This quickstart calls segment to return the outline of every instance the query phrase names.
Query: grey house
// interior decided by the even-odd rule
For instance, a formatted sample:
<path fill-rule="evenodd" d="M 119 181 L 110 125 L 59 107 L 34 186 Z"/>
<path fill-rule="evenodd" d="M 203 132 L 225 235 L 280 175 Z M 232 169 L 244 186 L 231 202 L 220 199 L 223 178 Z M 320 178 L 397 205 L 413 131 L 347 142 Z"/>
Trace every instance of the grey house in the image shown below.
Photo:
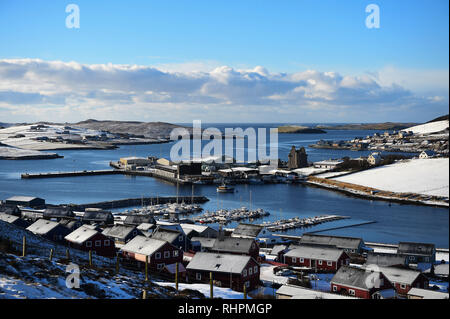
<path fill-rule="evenodd" d="M 102 233 L 102 234 L 112 239 L 117 243 L 121 244 L 125 244 L 135 237 L 142 234 L 135 226 L 119 225 L 113 225 L 115 226 L 105 229 Z"/>
<path fill-rule="evenodd" d="M 406 256 L 408 260 L 408 263 L 435 263 L 436 257 L 436 249 L 434 244 L 425 243 L 405 242 L 400 242 L 398 246 L 397 253 Z"/>
<path fill-rule="evenodd" d="M 408 260 L 406 256 L 397 254 L 383 253 L 377 253 L 369 252 L 367 256 L 366 263 L 366 265 L 372 264 L 380 266 L 387 266 L 385 267 L 394 266 L 407 266 L 408 264 Z"/>
<path fill-rule="evenodd" d="M 334 246 L 335 247 L 343 250 L 347 253 L 362 254 L 364 251 L 364 241 L 360 238 L 347 237 L 339 236 L 321 235 L 313 234 L 303 234 L 300 240 L 300 245 L 316 245 L 330 247 Z"/>
<path fill-rule="evenodd" d="M 0 213 L 9 214 L 7 215 L 12 215 L 20 217 L 21 215 L 21 211 L 18 207 L 17 205 L 13 205 L 4 204 L 0 205 Z"/>

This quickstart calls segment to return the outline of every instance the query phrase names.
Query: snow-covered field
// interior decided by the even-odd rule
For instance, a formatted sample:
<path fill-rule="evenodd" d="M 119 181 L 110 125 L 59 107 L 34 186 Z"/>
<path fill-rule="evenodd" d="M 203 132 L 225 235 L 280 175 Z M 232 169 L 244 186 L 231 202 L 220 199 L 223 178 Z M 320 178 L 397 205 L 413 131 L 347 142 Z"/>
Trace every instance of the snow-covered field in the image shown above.
<path fill-rule="evenodd" d="M 213 289 L 213 295 L 215 298 L 232 299 L 243 299 L 243 293 L 238 292 L 234 291 L 229 288 L 218 287 L 214 286 Z M 191 284 L 179 283 L 179 290 L 189 289 L 198 291 L 206 297 L 210 297 L 210 288 L 209 284 Z M 175 283 L 165 282 L 155 282 L 160 286 L 167 287 L 167 286 L 171 287 L 175 287 Z"/>
<path fill-rule="evenodd" d="M 444 130 L 449 127 L 449 122 L 448 120 L 445 120 L 441 121 L 433 122 L 415 126 L 405 129 L 403 130 L 406 131 L 411 131 L 415 134 L 429 134 L 439 132 Z"/>
<path fill-rule="evenodd" d="M 437 158 L 435 159 L 416 159 L 400 161 L 393 164 L 379 167 L 336 178 L 334 180 L 375 188 L 382 190 L 396 192 L 408 192 L 420 194 L 449 197 L 449 158 Z"/>

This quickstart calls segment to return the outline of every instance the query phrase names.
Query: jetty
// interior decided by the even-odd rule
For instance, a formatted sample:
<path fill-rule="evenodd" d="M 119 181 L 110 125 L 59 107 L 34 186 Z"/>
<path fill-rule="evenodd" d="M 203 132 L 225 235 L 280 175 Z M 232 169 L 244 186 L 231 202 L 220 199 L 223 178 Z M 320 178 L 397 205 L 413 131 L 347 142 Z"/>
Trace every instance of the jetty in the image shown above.
<path fill-rule="evenodd" d="M 331 215 L 319 215 L 321 216 L 310 217 L 304 218 L 296 217 L 288 219 L 283 219 L 271 222 L 265 222 L 259 225 L 265 227 L 270 231 L 284 231 L 298 228 L 314 226 L 320 224 L 333 221 L 351 218 L 347 216 Z"/>
<path fill-rule="evenodd" d="M 270 213 L 259 208 L 255 210 L 248 210 L 245 206 L 240 208 L 231 210 L 223 209 L 213 212 L 208 211 L 201 215 L 194 218 L 194 222 L 197 222 L 202 224 L 217 223 L 227 224 L 233 221 L 237 221 L 241 220 L 261 218 L 270 215 Z"/>

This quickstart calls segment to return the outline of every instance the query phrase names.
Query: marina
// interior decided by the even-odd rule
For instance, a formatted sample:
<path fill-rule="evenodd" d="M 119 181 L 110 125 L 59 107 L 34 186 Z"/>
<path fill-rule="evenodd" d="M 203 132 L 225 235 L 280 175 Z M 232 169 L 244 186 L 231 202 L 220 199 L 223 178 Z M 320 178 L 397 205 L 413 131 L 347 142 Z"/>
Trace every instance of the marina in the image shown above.
<path fill-rule="evenodd" d="M 194 222 L 197 222 L 203 224 L 207 224 L 218 223 L 225 224 L 229 223 L 233 221 L 237 221 L 262 218 L 270 215 L 270 213 L 262 209 L 250 210 L 245 207 L 241 207 L 241 208 L 229 210 L 227 209 L 221 209 L 217 211 L 212 212 L 208 211 L 201 215 L 194 218 Z"/>
<path fill-rule="evenodd" d="M 269 231 L 286 231 L 291 229 L 307 227 L 313 226 L 328 222 L 351 218 L 347 216 L 331 215 L 322 215 L 318 216 L 305 218 L 294 217 L 289 219 L 283 219 L 271 222 L 265 222 L 259 225 L 267 228 Z"/>

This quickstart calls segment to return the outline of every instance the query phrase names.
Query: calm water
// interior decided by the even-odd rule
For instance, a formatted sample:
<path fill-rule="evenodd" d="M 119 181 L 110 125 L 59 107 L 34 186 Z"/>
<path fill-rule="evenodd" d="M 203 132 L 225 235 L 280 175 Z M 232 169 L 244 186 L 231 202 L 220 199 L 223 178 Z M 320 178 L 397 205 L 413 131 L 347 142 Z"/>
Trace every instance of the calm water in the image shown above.
<path fill-rule="evenodd" d="M 235 194 L 217 194 L 214 186 L 196 185 L 194 194 L 207 196 L 211 201 L 203 205 L 205 209 L 234 208 L 250 205 L 250 193 L 252 208 L 264 208 L 272 214 L 267 220 L 300 216 L 313 216 L 323 214 L 336 214 L 350 216 L 350 220 L 320 225 L 309 230 L 323 229 L 351 222 L 368 221 L 377 221 L 377 223 L 331 231 L 327 233 L 362 237 L 367 241 L 394 243 L 401 241 L 419 241 L 435 243 L 439 247 L 449 248 L 449 209 L 409 205 L 390 204 L 382 201 L 372 201 L 355 198 L 322 189 L 298 185 L 278 184 L 280 185 L 237 185 Z M 153 155 L 167 158 L 173 143 L 164 144 L 123 146 L 115 150 L 57 151 L 65 157 L 61 159 L 28 161 L 0 161 L 0 200 L 15 195 L 31 195 L 45 198 L 48 203 L 85 203 L 141 196 L 164 196 L 176 194 L 176 186 L 160 180 L 144 177 L 129 177 L 120 175 L 28 180 L 20 180 L 20 174 L 26 172 L 67 171 L 90 169 L 103 169 L 108 168 L 109 161 L 128 156 L 146 156 Z M 330 131 L 326 134 L 279 134 L 279 157 L 285 159 L 292 145 L 306 147 L 309 161 L 315 161 L 346 156 L 357 157 L 371 153 L 363 152 L 311 149 L 306 146 L 320 139 L 339 140 L 372 134 L 376 131 Z M 180 187 L 180 195 L 191 195 L 191 186 Z M 301 234 L 302 230 L 291 230 L 288 234 Z M 214 126 L 220 128 L 226 127 L 222 124 Z M 258 124 L 257 127 L 270 127 Z M 205 128 L 213 125 L 202 125 Z M 229 227 L 236 226 L 230 223 Z"/>

